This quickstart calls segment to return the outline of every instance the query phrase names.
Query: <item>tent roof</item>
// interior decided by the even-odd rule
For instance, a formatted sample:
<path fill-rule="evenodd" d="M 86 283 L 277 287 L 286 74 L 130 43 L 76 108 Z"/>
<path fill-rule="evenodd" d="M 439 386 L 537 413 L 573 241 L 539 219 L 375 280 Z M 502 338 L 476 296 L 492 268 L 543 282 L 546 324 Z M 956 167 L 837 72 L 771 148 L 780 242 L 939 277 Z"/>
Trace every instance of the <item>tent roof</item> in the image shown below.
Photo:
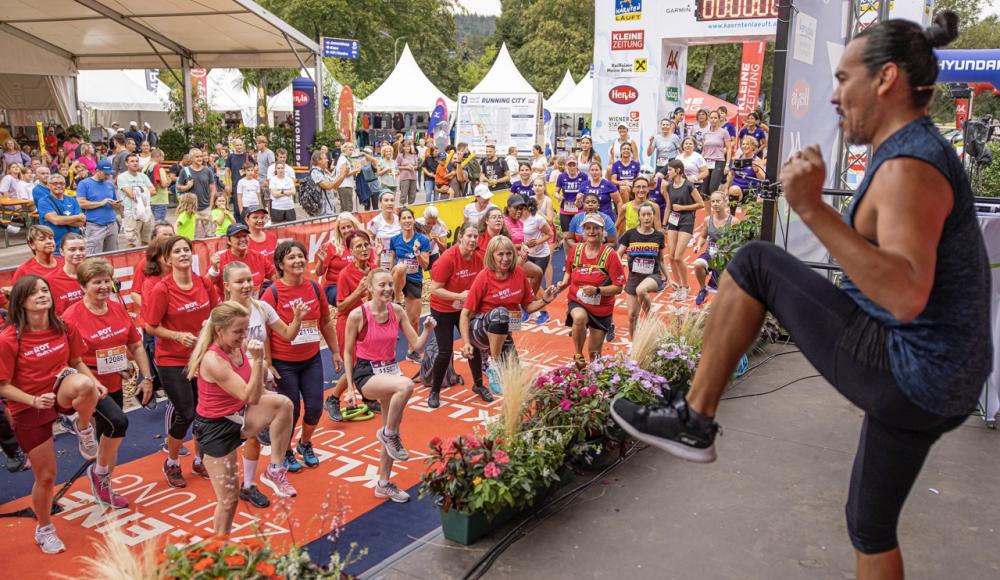
<path fill-rule="evenodd" d="M 567 70 L 560 84 L 547 100 L 547 102 L 556 103 L 575 88 L 576 84 L 569 70 Z"/>
<path fill-rule="evenodd" d="M 560 114 L 590 114 L 592 110 L 593 94 L 593 70 L 584 76 L 573 88 L 559 100 L 550 100 L 546 107 L 551 113 Z"/>
<path fill-rule="evenodd" d="M 492 67 L 481 81 L 471 92 L 476 93 L 533 93 L 537 92 L 521 74 L 514 63 L 504 42 L 501 47 Z"/>
<path fill-rule="evenodd" d="M 688 122 L 695 122 L 698 110 L 705 108 L 710 111 L 718 109 L 719 106 L 726 106 L 730 121 L 736 117 L 738 106 L 701 91 L 690 85 L 685 85 L 685 120 Z"/>
<path fill-rule="evenodd" d="M 169 97 L 169 88 L 160 82 L 156 92 L 146 90 L 144 70 L 86 70 L 80 72 L 78 78 L 78 98 L 81 104 L 91 109 L 115 111 L 166 111 Z"/>
<path fill-rule="evenodd" d="M 449 111 L 454 110 L 456 103 L 439 90 L 426 76 L 414 58 L 408 44 L 406 44 L 398 62 L 388 78 L 373 92 L 366 98 L 359 110 L 363 112 L 419 112 L 428 113 L 432 112 L 439 98 L 443 98 L 448 105 Z"/>
<path fill-rule="evenodd" d="M 318 44 L 251 0 L 59 0 L 5 0 L 0 28 L 0 47 L 19 41 L 29 43 L 60 59 L 72 69 L 111 69 L 164 68 L 164 59 L 172 68 L 181 68 L 181 57 L 191 58 L 195 67 L 296 68 L 300 66 L 299 57 L 307 66 L 319 50 Z M 68 74 L 36 69 L 31 71 L 9 71 L 30 74 Z"/>

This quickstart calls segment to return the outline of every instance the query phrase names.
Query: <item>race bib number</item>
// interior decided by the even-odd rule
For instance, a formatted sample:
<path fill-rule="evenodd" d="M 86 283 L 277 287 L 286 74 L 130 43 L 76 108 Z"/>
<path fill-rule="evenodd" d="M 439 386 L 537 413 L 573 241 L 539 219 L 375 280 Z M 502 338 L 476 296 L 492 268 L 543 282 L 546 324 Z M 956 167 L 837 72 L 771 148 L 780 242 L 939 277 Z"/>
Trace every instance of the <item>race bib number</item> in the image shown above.
<path fill-rule="evenodd" d="M 647 258 L 637 258 L 633 261 L 632 272 L 638 274 L 651 274 L 654 272 L 655 260 Z"/>
<path fill-rule="evenodd" d="M 245 420 L 246 406 L 238 412 L 228 415 L 225 418 L 242 427 L 245 426 Z"/>
<path fill-rule="evenodd" d="M 398 364 L 396 361 L 372 361 L 371 364 L 374 375 L 394 375 L 401 376 L 402 374 Z"/>
<path fill-rule="evenodd" d="M 674 226 L 678 226 L 681 218 L 681 214 L 673 210 L 668 217 L 668 224 Z"/>
<path fill-rule="evenodd" d="M 317 320 L 302 320 L 298 333 L 295 338 L 291 343 L 293 345 L 298 345 L 316 343 L 320 342 L 320 334 Z"/>
<path fill-rule="evenodd" d="M 106 349 L 99 349 L 96 351 L 97 371 L 99 375 L 104 375 L 118 373 L 127 370 L 128 366 L 128 359 L 126 350 L 126 346 L 122 345 L 117 347 Z"/>
<path fill-rule="evenodd" d="M 576 296 L 579 301 L 583 304 L 594 305 L 600 305 L 601 301 L 601 296 L 599 292 L 597 295 L 591 296 L 587 295 L 583 293 L 583 288 L 577 290 Z"/>
<path fill-rule="evenodd" d="M 519 309 L 512 309 L 508 311 L 510 316 L 509 325 L 509 331 L 511 332 L 520 331 L 522 328 L 522 311 Z"/>
<path fill-rule="evenodd" d="M 665 156 L 657 156 L 656 159 L 656 163 L 657 167 L 666 165 L 669 161 L 669 159 Z"/>
<path fill-rule="evenodd" d="M 573 201 L 563 200 L 563 208 L 564 212 L 569 213 L 574 213 L 578 212 L 578 210 L 575 199 Z"/>
<path fill-rule="evenodd" d="M 711 160 L 707 162 L 707 166 L 709 170 L 713 170 L 717 168 L 718 166 L 719 161 Z"/>
<path fill-rule="evenodd" d="M 710 242 L 708 248 L 708 253 L 710 257 L 710 258 L 714 258 L 718 252 L 718 248 L 716 243 L 714 242 Z"/>
<path fill-rule="evenodd" d="M 389 270 L 391 266 L 392 256 L 389 250 L 384 250 L 379 257 L 380 268 Z"/>
<path fill-rule="evenodd" d="M 406 265 L 406 274 L 417 274 L 419 271 L 419 266 L 418 262 L 416 258 L 409 258 L 400 260 Z"/>

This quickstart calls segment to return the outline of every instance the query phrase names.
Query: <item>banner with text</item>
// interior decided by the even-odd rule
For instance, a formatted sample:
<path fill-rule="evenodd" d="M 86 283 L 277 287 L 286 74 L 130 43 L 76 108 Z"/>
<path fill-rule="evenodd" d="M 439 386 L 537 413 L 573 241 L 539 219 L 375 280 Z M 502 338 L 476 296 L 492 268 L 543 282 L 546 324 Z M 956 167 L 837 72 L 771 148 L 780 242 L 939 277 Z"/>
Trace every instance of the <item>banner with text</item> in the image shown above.
<path fill-rule="evenodd" d="M 519 93 L 495 94 L 459 93 L 457 115 L 456 142 L 468 142 L 470 150 L 484 156 L 486 144 L 495 145 L 498 152 L 504 153 L 512 146 L 517 146 L 518 156 L 529 156 L 535 144 L 541 145 L 542 133 L 542 105 L 543 99 L 541 93 Z"/>
<path fill-rule="evenodd" d="M 737 96 L 738 114 L 739 119 L 743 119 L 748 113 L 757 109 L 761 82 L 763 75 L 763 67 L 766 43 L 762 42 L 747 42 L 743 44 L 741 65 Z"/>

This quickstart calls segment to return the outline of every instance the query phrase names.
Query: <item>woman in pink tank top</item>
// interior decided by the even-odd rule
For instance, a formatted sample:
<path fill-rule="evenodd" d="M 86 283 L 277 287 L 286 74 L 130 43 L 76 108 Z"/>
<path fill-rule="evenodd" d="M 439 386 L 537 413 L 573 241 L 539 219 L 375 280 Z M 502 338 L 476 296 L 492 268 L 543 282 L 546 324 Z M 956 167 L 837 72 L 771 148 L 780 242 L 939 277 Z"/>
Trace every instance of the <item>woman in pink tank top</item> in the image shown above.
<path fill-rule="evenodd" d="M 229 535 L 239 499 L 245 494 L 240 485 L 236 454 L 245 439 L 253 438 L 268 427 L 272 436 L 271 463 L 260 479 L 282 497 L 294 497 L 297 493 L 287 480 L 287 470 L 282 464 L 292 425 L 292 401 L 284 396 L 264 390 L 267 369 L 263 343 L 258 339 L 247 340 L 250 312 L 238 302 L 227 301 L 214 308 L 201 331 L 187 367 L 187 378 L 197 378 L 199 398 L 193 427 L 217 500 L 213 523 L 215 535 Z M 256 468 L 256 460 L 250 466 L 244 460 L 244 470 Z"/>
<path fill-rule="evenodd" d="M 366 281 L 371 299 L 348 315 L 345 334 L 344 362 L 350 400 L 354 400 L 354 390 L 361 392 L 364 398 L 378 400 L 382 406 L 383 427 L 375 434 L 383 446 L 380 458 L 379 480 L 375 488 L 375 496 L 401 503 L 409 500 L 409 495 L 388 480 L 394 460 L 407 461 L 409 456 L 401 440 L 399 432 L 403 412 L 413 390 L 413 381 L 401 374 L 396 358 L 396 342 L 401 330 L 413 352 L 422 350 L 437 322 L 431 317 L 425 318 L 422 333 L 418 336 L 401 306 L 392 302 L 395 295 L 392 275 L 385 269 L 375 269 Z"/>

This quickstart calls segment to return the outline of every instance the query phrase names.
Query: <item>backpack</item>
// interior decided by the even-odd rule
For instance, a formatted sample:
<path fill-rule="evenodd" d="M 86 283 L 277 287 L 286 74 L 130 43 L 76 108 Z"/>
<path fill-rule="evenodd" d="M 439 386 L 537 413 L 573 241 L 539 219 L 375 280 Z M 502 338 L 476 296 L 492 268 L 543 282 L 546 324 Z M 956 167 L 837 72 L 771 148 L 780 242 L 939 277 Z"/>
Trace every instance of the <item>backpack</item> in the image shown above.
<path fill-rule="evenodd" d="M 268 292 L 272 295 L 275 302 L 275 306 L 276 308 L 279 301 L 278 291 L 276 286 L 272 281 L 272 283 L 263 287 L 261 292 L 261 296 Z M 317 283 L 310 279 L 308 281 L 313 288 L 318 301 L 322 301 L 325 300 Z"/>
<path fill-rule="evenodd" d="M 424 385 L 428 386 L 432 385 L 433 365 L 438 353 L 438 346 L 436 340 L 436 335 L 432 333 L 426 343 L 424 352 L 417 375 L 411 378 L 420 380 Z M 445 388 L 457 385 L 464 385 L 464 378 L 455 371 L 454 366 L 454 360 L 450 360 L 444 375 L 441 386 Z"/>
<path fill-rule="evenodd" d="M 605 279 L 602 285 L 610 283 L 611 280 L 606 266 L 608 258 L 613 251 L 613 248 L 609 245 L 605 244 L 596 266 L 596 268 L 603 272 L 605 275 Z M 574 270 L 582 266 L 582 262 L 584 249 L 584 244 L 578 244 L 575 249 L 571 265 L 572 269 Z"/>
<path fill-rule="evenodd" d="M 312 178 L 310 173 L 300 180 L 298 192 L 299 192 L 299 203 L 307 214 L 314 217 L 322 213 L 323 207 L 323 200 L 328 194 L 320 188 Z"/>

